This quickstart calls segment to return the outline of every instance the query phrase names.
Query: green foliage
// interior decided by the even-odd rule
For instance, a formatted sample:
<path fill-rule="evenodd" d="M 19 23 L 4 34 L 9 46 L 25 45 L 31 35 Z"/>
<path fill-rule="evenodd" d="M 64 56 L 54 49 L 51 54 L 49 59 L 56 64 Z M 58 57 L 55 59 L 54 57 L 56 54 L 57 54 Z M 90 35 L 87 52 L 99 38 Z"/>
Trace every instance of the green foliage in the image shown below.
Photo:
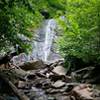
<path fill-rule="evenodd" d="M 82 59 L 85 63 L 93 62 L 95 63 L 99 63 L 100 61 L 100 1 L 98 0 L 86 0 L 88 1 L 80 0 L 67 0 L 67 10 L 65 15 L 65 19 L 63 20 L 59 19 L 59 23 L 61 23 L 61 26 L 63 30 L 63 35 L 60 39 L 58 43 L 60 44 L 60 50 L 63 56 L 68 58 L 69 57 L 74 56 L 74 57 Z"/>
<path fill-rule="evenodd" d="M 27 8 L 29 7 L 25 5 L 23 1 L 15 0 L 17 1 L 13 0 L 15 1 L 7 0 L 1 0 L 0 5 L 1 9 L 0 7 L 0 14 L 1 12 L 0 17 L 0 50 L 4 49 L 8 49 L 7 46 L 9 47 L 10 46 L 16 46 L 14 45 L 18 44 L 23 48 L 30 47 L 29 44 L 30 43 L 27 43 L 20 38 L 21 35 L 23 35 L 28 38 L 29 38 L 30 40 L 33 35 L 31 31 L 31 29 L 33 29 L 37 26 L 39 22 L 42 18 L 43 17 L 38 17 L 38 18 L 36 17 L 40 15 L 37 13 L 34 14 L 31 10 Z"/>
<path fill-rule="evenodd" d="M 30 42 L 23 41 L 21 37 L 22 36 L 26 37 L 29 41 L 30 40 L 32 39 L 34 30 L 35 30 L 40 26 L 42 21 L 43 21 L 45 17 L 43 16 L 41 12 L 45 11 L 50 14 L 49 18 L 54 17 L 56 16 L 56 12 L 60 10 L 61 12 L 63 7 L 62 1 L 64 0 L 58 0 L 59 2 L 50 1 L 46 0 L 0 0 L 0 51 L 3 50 L 8 50 L 10 46 L 15 46 L 16 44 L 20 45 L 21 48 L 24 48 L 24 50 L 27 50 L 31 48 L 30 46 Z M 60 6 L 57 9 L 56 5 Z"/>

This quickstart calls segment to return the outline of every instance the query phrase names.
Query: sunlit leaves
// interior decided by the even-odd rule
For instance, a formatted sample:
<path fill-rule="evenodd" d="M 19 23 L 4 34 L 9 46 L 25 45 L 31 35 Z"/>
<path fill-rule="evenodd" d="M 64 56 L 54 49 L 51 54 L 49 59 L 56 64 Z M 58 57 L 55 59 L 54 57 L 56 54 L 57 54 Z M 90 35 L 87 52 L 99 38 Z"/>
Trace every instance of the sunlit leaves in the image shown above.
<path fill-rule="evenodd" d="M 58 14 L 60 16 L 58 13 L 60 12 L 61 13 L 65 10 L 65 6 L 66 0 L 34 0 L 0 0 L 0 51 L 5 48 L 10 49 L 6 47 L 12 46 L 17 44 L 21 46 L 22 48 L 27 49 L 32 48 L 28 45 L 31 43 L 23 41 L 20 36 L 22 36 L 21 35 L 31 40 L 34 34 L 35 34 L 34 31 L 35 30 L 40 27 L 42 22 L 45 18 L 45 16 L 43 16 L 41 12 L 45 11 L 49 14 L 48 18 L 52 18 L 58 15 L 55 14 Z"/>
<path fill-rule="evenodd" d="M 63 37 L 59 40 L 61 52 L 62 52 L 64 56 L 73 55 L 71 56 L 76 56 L 78 58 L 82 58 L 82 60 L 87 61 L 94 61 L 94 58 L 96 62 L 100 54 L 100 41 L 99 43 L 100 37 L 100 28 L 99 24 L 100 22 L 100 18 L 99 13 L 100 15 L 100 10 L 97 9 L 100 9 L 100 1 L 98 0 L 86 0 L 88 1 L 80 0 L 67 0 L 67 10 L 65 19 L 66 27 L 64 26 L 64 32 Z M 64 23 L 62 26 L 62 29 L 63 27 Z M 60 24 L 60 21 L 59 22 Z"/>

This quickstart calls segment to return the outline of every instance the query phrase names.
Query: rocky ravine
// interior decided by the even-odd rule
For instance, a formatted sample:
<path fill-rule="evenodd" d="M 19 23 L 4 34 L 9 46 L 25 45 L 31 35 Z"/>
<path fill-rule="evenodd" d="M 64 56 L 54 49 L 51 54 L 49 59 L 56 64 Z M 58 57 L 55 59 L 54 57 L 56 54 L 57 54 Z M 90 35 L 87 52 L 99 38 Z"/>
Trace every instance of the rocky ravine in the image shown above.
<path fill-rule="evenodd" d="M 74 80 L 73 82 L 73 78 L 71 76 L 67 76 L 66 73 L 66 69 L 62 66 L 64 61 L 60 60 L 50 64 L 46 64 L 40 60 L 35 60 L 37 59 L 26 62 L 18 61 L 13 60 L 14 65 L 10 64 L 10 67 L 3 68 L 5 67 L 2 65 L 1 64 L 0 71 L 0 92 L 0 100 L 100 100 L 100 91 L 96 89 L 95 90 L 91 84 L 79 83 Z"/>

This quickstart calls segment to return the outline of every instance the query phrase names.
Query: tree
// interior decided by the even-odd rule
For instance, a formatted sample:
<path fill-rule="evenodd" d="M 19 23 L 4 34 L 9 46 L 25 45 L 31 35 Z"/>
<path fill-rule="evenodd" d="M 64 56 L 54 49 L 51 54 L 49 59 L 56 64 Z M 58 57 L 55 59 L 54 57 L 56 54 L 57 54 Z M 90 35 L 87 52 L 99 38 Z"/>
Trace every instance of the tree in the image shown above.
<path fill-rule="evenodd" d="M 60 44 L 60 50 L 64 57 L 68 59 L 67 60 L 72 56 L 73 58 L 73 55 L 75 60 L 75 57 L 81 59 L 84 63 L 88 63 L 93 62 L 95 64 L 100 62 L 100 1 L 98 0 L 86 0 L 88 1 L 80 0 L 67 0 L 67 10 L 65 15 L 65 19 L 64 21 L 59 19 L 59 21 L 62 25 L 61 26 L 63 31 L 63 35 L 60 39 L 58 43 Z"/>
<path fill-rule="evenodd" d="M 30 44 L 30 40 L 31 40 L 33 36 L 34 30 L 40 26 L 42 21 L 46 18 L 50 18 L 55 17 L 58 11 L 63 11 L 64 7 L 63 0 L 57 0 L 60 2 L 56 2 L 56 0 L 52 1 L 48 0 L 30 0 L 1 0 L 0 3 L 0 52 L 1 50 L 5 50 L 5 51 L 9 50 L 9 47 L 14 46 L 17 44 L 22 48 L 24 48 L 24 50 L 27 50 L 31 48 Z M 26 38 L 24 41 L 22 37 Z M 29 40 L 28 42 L 26 41 Z"/>

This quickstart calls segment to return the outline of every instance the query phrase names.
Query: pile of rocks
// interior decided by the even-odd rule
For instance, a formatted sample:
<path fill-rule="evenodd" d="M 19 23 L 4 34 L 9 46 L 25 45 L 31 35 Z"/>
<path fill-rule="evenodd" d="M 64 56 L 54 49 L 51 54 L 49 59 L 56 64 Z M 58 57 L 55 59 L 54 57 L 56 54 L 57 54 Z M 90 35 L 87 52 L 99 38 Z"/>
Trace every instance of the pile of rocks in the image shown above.
<path fill-rule="evenodd" d="M 17 87 L 20 91 L 25 93 L 30 99 L 31 100 L 99 100 L 100 98 L 100 92 L 96 92 L 95 88 L 94 90 L 92 86 L 93 85 L 88 84 L 84 84 L 76 82 L 73 81 L 71 76 L 67 76 L 66 73 L 67 72 L 65 68 L 63 67 L 62 66 L 62 61 L 58 61 L 49 65 L 44 64 L 45 66 L 41 68 L 36 69 L 28 70 L 27 71 L 28 74 L 25 77 L 25 81 L 18 81 L 17 86 Z"/>
<path fill-rule="evenodd" d="M 63 66 L 63 61 L 61 60 L 55 62 L 50 64 L 46 64 L 40 60 L 32 60 L 27 62 L 22 62 L 16 63 L 16 66 L 19 66 L 19 70 L 18 68 L 13 69 L 12 72 L 15 72 L 14 70 L 16 70 L 16 72 L 18 75 L 23 77 L 18 79 L 14 78 L 16 79 L 14 81 L 10 80 L 16 86 L 14 87 L 8 80 L 8 82 L 14 90 L 16 94 L 18 94 L 17 96 L 12 93 L 12 90 L 10 96 L 8 95 L 5 96 L 6 99 L 2 98 L 2 99 L 0 97 L 0 100 L 96 100 L 100 100 L 100 92 L 92 87 L 92 85 L 88 84 L 75 82 L 71 76 L 67 76 L 66 73 L 67 72 L 65 68 Z M 21 98 L 21 97 L 20 93 L 23 93 L 26 99 Z M 3 85 L 4 87 L 3 83 L 2 85 L 0 83 L 0 87 Z M 16 97 L 20 96 L 19 97 L 19 98 Z M 2 97 L 4 97 L 3 95 Z M 14 96 L 11 96 L 12 95 Z"/>

